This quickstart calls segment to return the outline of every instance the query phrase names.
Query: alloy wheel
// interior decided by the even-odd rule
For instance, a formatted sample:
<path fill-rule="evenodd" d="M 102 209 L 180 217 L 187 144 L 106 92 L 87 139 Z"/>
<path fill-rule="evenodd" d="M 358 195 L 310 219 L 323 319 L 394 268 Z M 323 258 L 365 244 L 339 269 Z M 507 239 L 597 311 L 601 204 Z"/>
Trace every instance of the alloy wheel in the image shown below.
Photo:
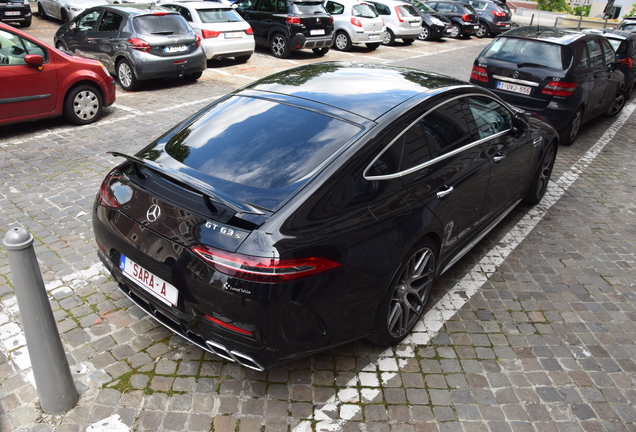
<path fill-rule="evenodd" d="M 132 79 L 133 73 L 128 63 L 123 61 L 119 64 L 118 71 L 118 76 L 120 83 L 124 88 L 128 88 L 131 86 L 133 78 Z"/>

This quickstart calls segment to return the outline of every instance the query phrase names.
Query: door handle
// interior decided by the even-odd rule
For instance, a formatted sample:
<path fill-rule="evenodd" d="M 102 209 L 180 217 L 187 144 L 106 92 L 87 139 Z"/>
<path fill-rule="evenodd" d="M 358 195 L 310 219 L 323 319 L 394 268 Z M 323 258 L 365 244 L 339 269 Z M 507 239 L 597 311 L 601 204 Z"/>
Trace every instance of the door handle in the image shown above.
<path fill-rule="evenodd" d="M 440 191 L 438 191 L 436 195 L 438 199 L 442 199 L 443 198 L 452 192 L 455 189 L 451 186 L 444 186 L 445 189 Z"/>
<path fill-rule="evenodd" d="M 506 156 L 506 154 L 499 152 L 494 156 L 494 158 L 493 159 L 495 163 L 497 163 L 504 159 Z"/>

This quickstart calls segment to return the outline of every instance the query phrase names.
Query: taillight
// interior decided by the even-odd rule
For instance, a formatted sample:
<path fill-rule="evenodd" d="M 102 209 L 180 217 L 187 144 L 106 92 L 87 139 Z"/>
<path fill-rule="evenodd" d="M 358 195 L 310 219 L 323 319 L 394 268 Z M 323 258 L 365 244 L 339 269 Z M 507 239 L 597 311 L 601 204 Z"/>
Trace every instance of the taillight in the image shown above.
<path fill-rule="evenodd" d="M 471 21 L 471 16 L 467 14 L 463 14 L 465 15 L 462 15 L 462 21 L 469 22 Z"/>
<path fill-rule="evenodd" d="M 159 16 L 163 16 L 167 15 L 167 12 L 154 12 L 153 15 Z"/>
<path fill-rule="evenodd" d="M 202 41 L 201 37 L 197 34 L 195 34 L 195 40 L 197 47 L 200 47 L 201 45 L 201 41 Z"/>
<path fill-rule="evenodd" d="M 484 82 L 488 82 L 488 75 L 486 69 L 475 65 L 474 64 L 471 72 L 470 77 L 470 78 L 475 80 Z"/>
<path fill-rule="evenodd" d="M 385 27 L 385 22 L 383 18 L 381 18 L 382 22 L 382 26 Z"/>
<path fill-rule="evenodd" d="M 216 31 L 203 29 L 201 31 L 204 39 L 213 38 L 214 38 L 218 37 L 221 33 L 220 31 Z"/>
<path fill-rule="evenodd" d="M 253 30 L 250 26 L 249 28 L 245 30 L 245 33 L 248 35 L 253 35 Z"/>
<path fill-rule="evenodd" d="M 208 264 L 220 272 L 237 278 L 264 283 L 275 283 L 288 282 L 303 278 L 341 266 L 342 265 L 326 258 L 314 257 L 295 259 L 284 259 L 256 257 L 222 251 L 205 245 L 190 246 L 191 251 L 201 258 Z"/>
<path fill-rule="evenodd" d="M 560 96 L 566 97 L 572 95 L 578 83 L 565 82 L 555 81 L 551 81 L 543 88 L 542 93 L 547 95 Z"/>
<path fill-rule="evenodd" d="M 150 44 L 149 44 L 145 41 L 141 39 L 136 38 L 132 37 L 134 38 L 129 38 L 128 43 L 131 44 L 131 48 L 140 51 L 145 52 L 149 52 L 151 48 Z"/>
<path fill-rule="evenodd" d="M 335 21 L 334 20 L 334 17 L 331 15 L 330 14 L 330 18 L 332 25 Z"/>
<path fill-rule="evenodd" d="M 506 15 L 506 13 L 505 12 L 497 11 L 492 11 L 492 14 L 498 17 L 505 17 Z"/>
<path fill-rule="evenodd" d="M 288 24 L 301 24 L 301 20 L 300 17 L 290 17 L 288 16 L 286 20 Z"/>
<path fill-rule="evenodd" d="M 617 60 L 619 61 L 619 62 L 627 64 L 630 69 L 633 67 L 633 60 L 630 56 L 630 58 L 625 58 Z"/>
<path fill-rule="evenodd" d="M 232 331 L 242 334 L 249 335 L 253 335 L 253 333 L 235 326 L 231 325 L 220 320 L 210 316 L 206 314 L 204 314 L 205 318 L 206 318 L 212 322 L 225 328 Z"/>
<path fill-rule="evenodd" d="M 395 6 L 394 8 L 396 12 L 396 15 L 398 19 L 400 22 L 404 22 L 403 18 L 398 6 Z"/>
<path fill-rule="evenodd" d="M 352 17 L 350 21 L 351 21 L 351 24 L 358 27 L 362 27 L 362 25 L 359 19 L 354 17 Z"/>
<path fill-rule="evenodd" d="M 119 203 L 115 196 L 110 188 L 112 181 L 120 178 L 120 176 L 115 174 L 118 168 L 114 168 L 116 169 L 111 170 L 102 182 L 98 196 L 99 200 L 99 204 L 105 207 L 115 209 L 119 208 Z"/>

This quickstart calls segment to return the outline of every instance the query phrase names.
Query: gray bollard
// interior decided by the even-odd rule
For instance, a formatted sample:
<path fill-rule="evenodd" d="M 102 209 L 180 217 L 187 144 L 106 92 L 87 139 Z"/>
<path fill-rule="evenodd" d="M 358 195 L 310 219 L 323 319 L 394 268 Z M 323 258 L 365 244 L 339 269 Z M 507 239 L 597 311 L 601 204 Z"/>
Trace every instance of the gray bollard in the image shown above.
<path fill-rule="evenodd" d="M 72 377 L 43 281 L 33 246 L 33 236 L 22 228 L 13 228 L 7 233 L 3 242 L 8 251 L 9 262 L 12 275 L 29 354 L 41 407 L 46 413 L 55 414 L 66 412 L 76 404 L 79 396 Z"/>

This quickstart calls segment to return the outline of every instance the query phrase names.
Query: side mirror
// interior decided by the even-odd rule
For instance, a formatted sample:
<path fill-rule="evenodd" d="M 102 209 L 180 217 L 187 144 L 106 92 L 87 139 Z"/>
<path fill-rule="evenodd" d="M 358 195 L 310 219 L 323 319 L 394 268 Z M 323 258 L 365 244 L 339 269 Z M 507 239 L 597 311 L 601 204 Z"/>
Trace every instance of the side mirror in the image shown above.
<path fill-rule="evenodd" d="M 69 29 L 72 31 L 77 31 L 77 23 L 75 22 L 71 22 L 69 25 Z"/>
<path fill-rule="evenodd" d="M 513 128 L 513 132 L 515 136 L 519 136 L 523 134 L 527 130 L 530 128 L 529 120 L 526 114 L 522 111 L 517 111 L 513 116 L 512 120 Z"/>
<path fill-rule="evenodd" d="M 235 3 L 234 2 L 231 6 L 231 7 L 233 10 L 237 10 L 238 9 L 238 5 Z"/>
<path fill-rule="evenodd" d="M 27 54 L 24 58 L 24 60 L 27 64 L 37 66 L 41 66 L 44 62 L 44 60 L 42 56 L 38 54 Z"/>

